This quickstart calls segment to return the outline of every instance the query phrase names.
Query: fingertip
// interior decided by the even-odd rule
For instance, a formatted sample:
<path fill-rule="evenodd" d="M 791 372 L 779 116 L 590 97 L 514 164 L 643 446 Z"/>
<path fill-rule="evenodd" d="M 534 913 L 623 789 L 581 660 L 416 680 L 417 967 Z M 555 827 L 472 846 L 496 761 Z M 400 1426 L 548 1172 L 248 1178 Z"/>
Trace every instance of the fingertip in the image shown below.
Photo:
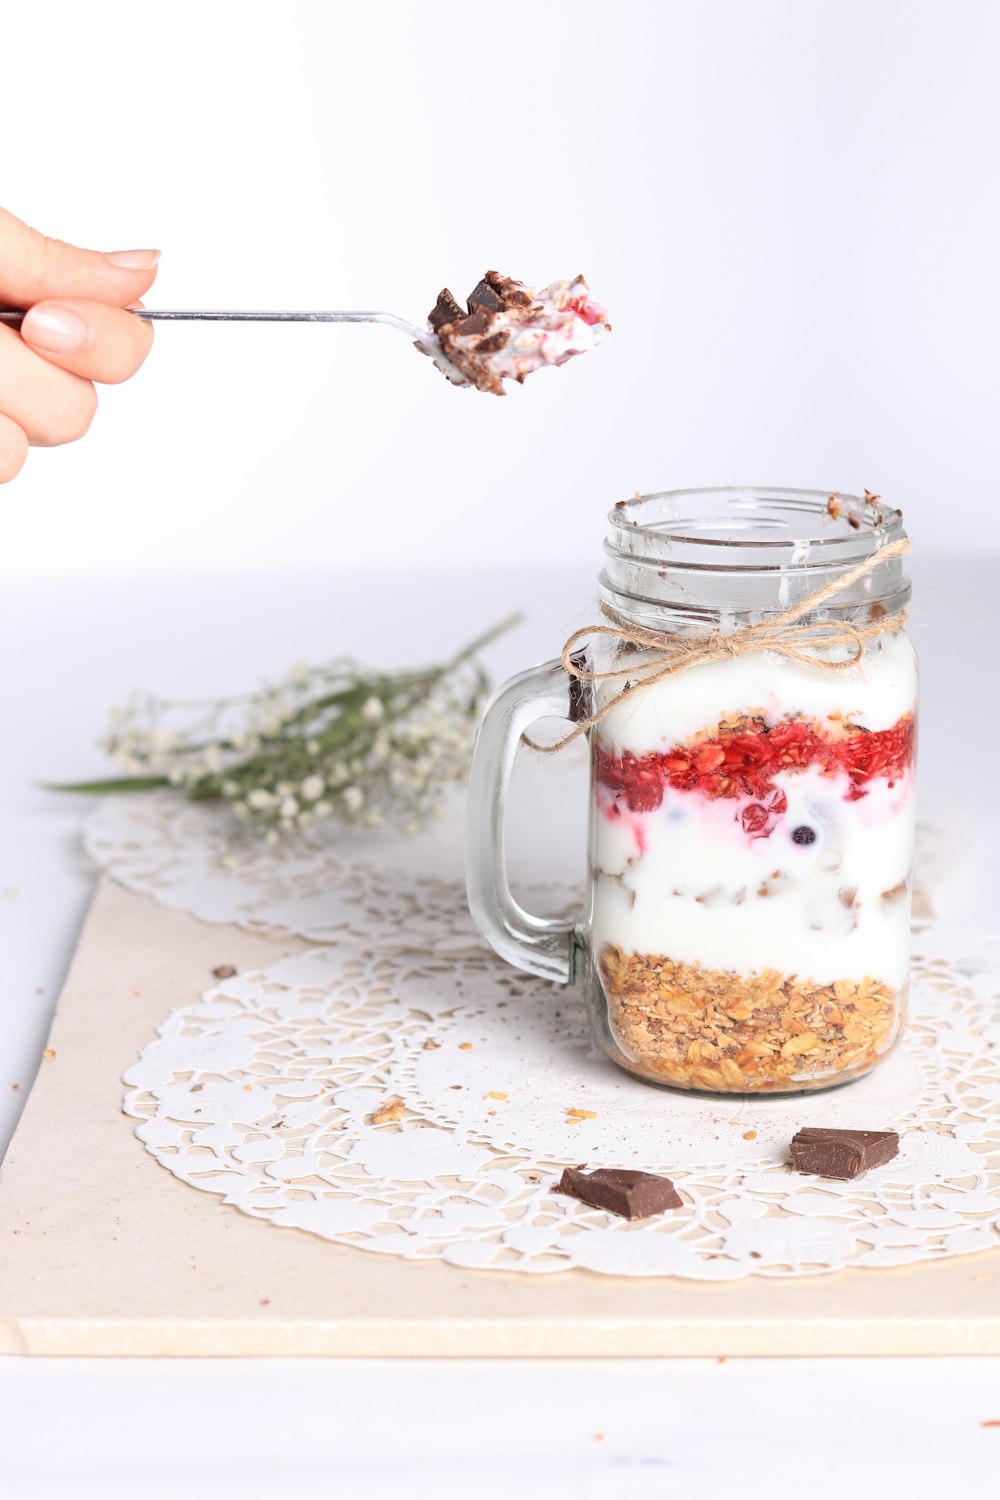
<path fill-rule="evenodd" d="M 10 418 L 0 415 L 0 484 L 7 483 L 18 476 L 27 458 L 29 449 L 28 439 L 22 428 Z"/>
<path fill-rule="evenodd" d="M 156 270 L 161 254 L 159 250 L 146 250 L 136 250 L 104 252 L 107 260 L 113 265 L 120 268 L 131 270 Z"/>

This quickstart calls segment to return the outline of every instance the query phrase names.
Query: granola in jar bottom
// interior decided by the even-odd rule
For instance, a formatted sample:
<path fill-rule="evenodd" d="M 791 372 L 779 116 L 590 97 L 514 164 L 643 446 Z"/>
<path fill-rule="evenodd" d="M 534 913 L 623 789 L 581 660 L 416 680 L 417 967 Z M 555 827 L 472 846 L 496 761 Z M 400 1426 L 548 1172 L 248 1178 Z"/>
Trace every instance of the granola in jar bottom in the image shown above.
<path fill-rule="evenodd" d="M 910 896 L 914 820 L 915 662 L 906 638 L 886 635 L 855 669 L 826 673 L 760 654 L 699 667 L 650 687 L 607 715 L 593 736 L 591 997 L 604 1047 L 616 1061 L 643 1078 L 671 1086 L 719 1093 L 798 1092 L 844 1082 L 865 1072 L 894 1045 L 903 1023 L 908 975 Z"/>

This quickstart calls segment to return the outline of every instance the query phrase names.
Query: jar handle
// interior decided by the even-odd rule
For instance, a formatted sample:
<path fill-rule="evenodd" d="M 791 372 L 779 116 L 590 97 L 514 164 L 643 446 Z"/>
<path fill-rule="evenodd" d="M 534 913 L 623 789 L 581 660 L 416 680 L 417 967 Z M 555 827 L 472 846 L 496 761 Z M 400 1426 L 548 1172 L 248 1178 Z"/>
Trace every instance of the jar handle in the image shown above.
<path fill-rule="evenodd" d="M 571 718 L 571 680 L 560 662 L 550 662 L 513 677 L 498 690 L 489 703 L 477 737 L 470 774 L 466 822 L 466 868 L 469 908 L 478 929 L 499 955 L 518 968 L 565 984 L 571 981 L 574 925 L 529 914 L 515 901 L 508 883 L 505 847 L 505 817 L 508 786 L 522 734 L 533 723 L 544 717 Z"/>

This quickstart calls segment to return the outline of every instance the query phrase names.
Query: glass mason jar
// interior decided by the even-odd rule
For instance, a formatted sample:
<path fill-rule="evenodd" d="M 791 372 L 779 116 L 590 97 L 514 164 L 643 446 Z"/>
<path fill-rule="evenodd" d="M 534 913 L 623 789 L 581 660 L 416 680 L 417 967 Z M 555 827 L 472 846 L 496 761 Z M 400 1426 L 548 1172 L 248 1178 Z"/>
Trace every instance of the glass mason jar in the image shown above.
<path fill-rule="evenodd" d="M 522 969 L 579 986 L 587 997 L 595 1040 L 608 1056 L 637 1078 L 669 1087 L 721 1094 L 794 1093 L 835 1086 L 864 1074 L 892 1049 L 903 1023 L 908 983 L 917 673 L 903 613 L 911 592 L 900 556 L 906 545 L 900 514 L 877 500 L 780 489 L 718 489 L 637 496 L 611 510 L 599 591 L 610 629 L 588 637 L 585 649 L 511 679 L 493 698 L 480 731 L 471 772 L 467 838 L 468 891 L 472 917 L 497 952 Z M 573 927 L 524 912 L 508 890 L 503 849 L 505 790 L 518 746 L 531 723 L 554 715 L 586 728 L 591 750 L 590 865 L 584 911 Z M 769 649 L 748 648 L 743 631 L 772 626 L 780 637 Z M 837 587 L 787 625 L 786 613 L 829 584 Z M 677 667 L 676 658 L 709 644 L 708 658 Z"/>

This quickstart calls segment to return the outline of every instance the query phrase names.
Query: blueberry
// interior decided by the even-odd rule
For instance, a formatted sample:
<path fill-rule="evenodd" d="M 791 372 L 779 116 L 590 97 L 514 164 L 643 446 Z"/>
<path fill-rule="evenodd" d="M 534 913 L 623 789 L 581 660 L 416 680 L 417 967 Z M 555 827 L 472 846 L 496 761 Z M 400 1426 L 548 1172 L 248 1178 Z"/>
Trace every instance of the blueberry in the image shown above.
<path fill-rule="evenodd" d="M 792 830 L 791 837 L 792 841 L 798 845 L 807 846 L 815 842 L 817 834 L 815 829 L 807 825 L 801 825 Z"/>

